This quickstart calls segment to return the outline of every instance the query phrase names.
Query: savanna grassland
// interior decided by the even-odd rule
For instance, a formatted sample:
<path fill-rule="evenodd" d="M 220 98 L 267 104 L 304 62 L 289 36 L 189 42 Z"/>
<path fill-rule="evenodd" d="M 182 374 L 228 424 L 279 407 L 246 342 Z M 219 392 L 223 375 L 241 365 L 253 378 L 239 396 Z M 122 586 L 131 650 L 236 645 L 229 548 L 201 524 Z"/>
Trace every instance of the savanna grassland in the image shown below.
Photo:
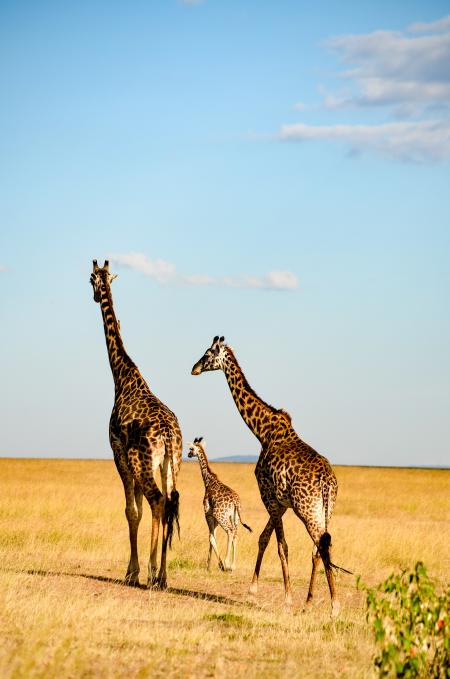
<path fill-rule="evenodd" d="M 197 463 L 184 463 L 178 480 L 181 499 L 181 540 L 175 538 L 169 559 L 169 589 L 165 592 L 134 589 L 122 585 L 129 552 L 122 486 L 112 461 L 15 460 L 5 459 L 0 461 L 0 674 L 1 678 L 138 677 L 347 677 L 358 679 L 371 676 L 372 636 L 365 620 L 363 595 L 356 589 L 354 576 L 342 574 L 337 578 L 343 612 L 336 624 L 329 620 L 329 598 L 323 571 L 318 577 L 316 605 L 310 613 L 300 613 L 309 581 L 311 544 L 303 526 L 289 511 L 285 519 L 294 601 L 293 613 L 284 613 L 281 571 L 274 538 L 265 555 L 257 600 L 246 595 L 257 552 L 257 537 L 268 519 L 259 495 L 251 464 L 212 464 L 221 479 L 241 493 L 244 520 L 255 530 L 252 534 L 240 528 L 236 573 L 221 573 L 214 562 L 209 575 L 205 568 L 208 545 L 207 530 L 202 508 L 203 486 Z M 368 585 L 378 583 L 395 569 L 423 559 L 430 573 L 443 583 L 449 576 L 450 471 L 335 467 L 339 483 L 338 501 L 330 528 L 333 539 L 333 561 L 359 574 Z M 140 529 L 141 583 L 145 583 L 150 539 L 149 510 L 146 506 Z M 220 534 L 221 552 L 225 542 Z"/>

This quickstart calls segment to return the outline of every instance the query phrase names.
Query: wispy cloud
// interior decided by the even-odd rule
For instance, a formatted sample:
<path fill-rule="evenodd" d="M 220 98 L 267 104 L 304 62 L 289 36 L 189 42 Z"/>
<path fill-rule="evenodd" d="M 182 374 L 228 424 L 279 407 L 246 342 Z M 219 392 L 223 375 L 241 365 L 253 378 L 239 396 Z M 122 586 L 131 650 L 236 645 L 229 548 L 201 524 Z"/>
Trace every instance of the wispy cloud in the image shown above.
<path fill-rule="evenodd" d="M 336 114 L 351 109 L 355 110 L 387 113 L 389 120 L 371 124 L 338 124 L 323 126 L 302 124 L 282 126 L 278 137 L 285 140 L 323 139 L 345 141 L 353 152 L 372 150 L 390 158 L 415 162 L 437 162 L 450 158 L 450 15 L 430 23 L 414 23 L 402 31 L 377 31 L 367 34 L 338 36 L 328 40 L 324 45 L 336 54 L 345 69 L 339 73 L 340 86 L 333 92 L 323 92 L 323 107 Z"/>
<path fill-rule="evenodd" d="M 150 259 L 143 253 L 132 252 L 125 254 L 110 254 L 109 259 L 118 265 L 136 270 L 153 279 L 162 285 L 203 286 L 209 286 L 239 288 L 249 288 L 265 290 L 294 290 L 298 288 L 299 284 L 297 276 L 289 271 L 272 271 L 260 276 L 245 274 L 234 276 L 217 277 L 199 273 L 187 274 L 179 273 L 173 263 L 160 259 Z"/>
<path fill-rule="evenodd" d="M 351 153 L 357 154 L 370 149 L 385 157 L 408 162 L 423 163 L 434 162 L 450 158 L 450 123 L 441 123 L 433 121 L 426 121 L 416 122 L 406 121 L 404 122 L 393 122 L 375 125 L 338 124 L 329 126 L 318 126 L 299 124 L 282 126 L 279 137 L 284 140 L 298 141 L 311 140 L 326 140 L 341 141 L 346 143 Z"/>
<path fill-rule="evenodd" d="M 206 0 L 178 0 L 179 3 L 184 5 L 193 6 L 202 4 Z"/>
<path fill-rule="evenodd" d="M 0 272 L 5 272 L 7 269 L 8 268 L 0 264 Z"/>

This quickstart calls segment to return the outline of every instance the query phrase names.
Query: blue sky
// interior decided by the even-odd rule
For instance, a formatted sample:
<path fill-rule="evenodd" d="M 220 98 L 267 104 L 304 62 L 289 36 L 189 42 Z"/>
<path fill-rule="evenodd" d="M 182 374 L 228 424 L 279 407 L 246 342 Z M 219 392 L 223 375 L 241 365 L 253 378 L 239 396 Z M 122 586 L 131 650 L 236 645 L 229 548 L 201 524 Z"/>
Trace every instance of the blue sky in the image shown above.
<path fill-rule="evenodd" d="M 258 443 L 238 416 L 222 373 L 190 376 L 190 369 L 216 334 L 225 334 L 253 387 L 266 401 L 289 410 L 299 435 L 337 464 L 448 465 L 450 430 L 449 289 L 450 15 L 448 2 L 317 2 L 224 0 L 132 2 L 97 1 L 88 3 L 4 2 L 0 3 L 0 321 L 2 329 L 1 456 L 111 457 L 106 430 L 114 394 L 99 311 L 88 282 L 93 259 L 110 258 L 118 277 L 112 289 L 126 347 L 153 389 L 178 415 L 186 442 L 203 434 L 211 457 L 258 453 Z"/>

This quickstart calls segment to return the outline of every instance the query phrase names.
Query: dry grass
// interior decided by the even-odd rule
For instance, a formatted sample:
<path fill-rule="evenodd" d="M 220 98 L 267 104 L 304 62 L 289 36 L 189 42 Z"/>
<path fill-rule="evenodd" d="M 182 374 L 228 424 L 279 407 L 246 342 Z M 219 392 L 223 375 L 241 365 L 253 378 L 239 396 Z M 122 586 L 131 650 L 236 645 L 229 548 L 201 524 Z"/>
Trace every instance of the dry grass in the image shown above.
<path fill-rule="evenodd" d="M 0 460 L 0 605 L 1 619 L 0 676 L 5 677 L 177 677 L 351 677 L 358 679 L 370 676 L 372 641 L 365 622 L 363 599 L 356 589 L 354 576 L 341 575 L 338 582 L 343 609 L 336 625 L 329 621 L 329 599 L 323 574 L 319 577 L 316 607 L 305 616 L 298 612 L 305 597 L 310 571 L 311 544 L 302 525 L 289 513 L 285 520 L 295 604 L 293 615 L 283 612 L 282 576 L 274 541 L 269 547 L 263 564 L 260 593 L 256 602 L 246 595 L 256 556 L 257 538 L 267 519 L 258 492 L 251 465 L 214 464 L 219 476 L 241 494 L 244 520 L 254 528 L 253 535 L 241 528 L 236 573 L 206 572 L 207 530 L 202 511 L 203 488 L 198 465 L 184 463 L 180 479 L 182 535 L 170 554 L 169 591 L 164 593 L 128 588 L 121 584 L 128 558 L 128 536 L 121 482 L 111 461 Z M 346 468 L 337 468 L 340 492 L 331 528 L 334 546 L 333 561 L 361 574 L 365 582 L 373 584 L 385 578 L 394 568 L 424 560 L 432 574 L 443 580 L 448 574 L 449 471 Z M 145 583 L 149 544 L 149 511 L 146 507 L 140 533 L 141 581 Z"/>

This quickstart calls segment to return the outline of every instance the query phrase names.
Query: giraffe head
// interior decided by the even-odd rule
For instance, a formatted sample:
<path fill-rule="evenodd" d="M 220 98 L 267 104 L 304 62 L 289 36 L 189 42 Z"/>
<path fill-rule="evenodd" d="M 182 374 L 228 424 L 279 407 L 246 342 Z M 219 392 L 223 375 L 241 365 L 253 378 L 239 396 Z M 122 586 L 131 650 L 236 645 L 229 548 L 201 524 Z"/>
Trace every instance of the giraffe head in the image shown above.
<path fill-rule="evenodd" d="M 189 458 L 198 457 L 199 452 L 199 448 L 201 448 L 204 452 L 205 446 L 205 442 L 203 441 L 203 437 L 196 437 L 193 442 L 189 444 L 189 449 L 188 456 Z"/>
<path fill-rule="evenodd" d="M 215 336 L 211 345 L 206 351 L 200 360 L 196 362 L 192 369 L 191 374 L 194 375 L 200 375 L 202 372 L 214 370 L 223 369 L 223 365 L 226 354 L 226 346 L 224 342 L 224 337 Z"/>
<path fill-rule="evenodd" d="M 109 261 L 105 260 L 103 267 L 98 267 L 97 260 L 93 260 L 93 271 L 90 277 L 90 281 L 92 285 L 94 293 L 94 301 L 99 303 L 101 299 L 101 290 L 104 285 L 109 284 L 117 277 L 117 274 L 111 274 L 109 271 Z"/>

